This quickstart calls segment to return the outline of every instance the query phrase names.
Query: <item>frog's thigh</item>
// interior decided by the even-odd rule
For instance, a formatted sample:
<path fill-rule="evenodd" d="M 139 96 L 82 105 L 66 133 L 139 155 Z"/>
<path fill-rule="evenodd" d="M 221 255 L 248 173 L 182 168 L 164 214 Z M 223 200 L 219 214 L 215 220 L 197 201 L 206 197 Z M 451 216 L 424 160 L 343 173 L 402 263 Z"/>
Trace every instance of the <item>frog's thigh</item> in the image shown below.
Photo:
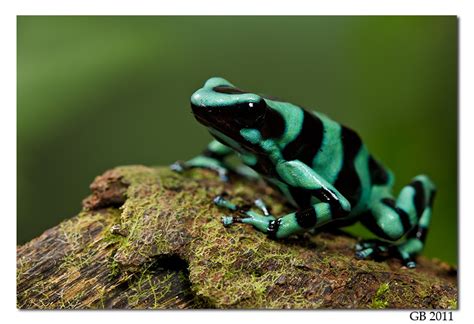
<path fill-rule="evenodd" d="M 396 200 L 387 194 L 381 195 L 377 192 L 377 188 L 374 189 L 374 196 L 371 201 L 373 205 L 370 211 L 361 217 L 361 221 L 371 230 L 380 237 L 386 239 L 394 241 L 407 234 L 405 240 L 400 243 L 391 245 L 389 250 L 402 260 L 405 265 L 410 268 L 415 267 L 414 257 L 420 253 L 423 249 L 431 217 L 432 206 L 435 193 L 435 187 L 428 177 L 422 175 L 414 178 L 410 184 L 402 189 Z M 356 247 L 358 256 L 364 258 L 371 256 L 378 251 L 386 250 L 390 245 L 385 242 L 371 242 L 373 243 L 363 244 Z"/>
<path fill-rule="evenodd" d="M 427 176 L 416 176 L 411 183 L 403 188 L 396 200 L 385 190 L 380 190 L 376 187 L 374 187 L 371 200 L 371 210 L 360 219 L 368 228 L 380 237 L 385 239 L 394 241 L 399 239 L 412 230 L 422 232 L 428 228 L 431 216 L 431 210 L 436 188 Z"/>

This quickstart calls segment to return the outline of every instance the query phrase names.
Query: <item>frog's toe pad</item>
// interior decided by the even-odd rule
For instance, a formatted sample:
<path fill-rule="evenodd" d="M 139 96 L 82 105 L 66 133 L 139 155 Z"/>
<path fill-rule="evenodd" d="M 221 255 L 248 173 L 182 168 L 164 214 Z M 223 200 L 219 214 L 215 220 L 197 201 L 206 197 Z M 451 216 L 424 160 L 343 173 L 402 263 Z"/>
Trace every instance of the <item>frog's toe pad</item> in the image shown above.
<path fill-rule="evenodd" d="M 221 195 L 218 196 L 217 196 L 213 199 L 213 203 L 219 207 L 222 207 L 230 210 L 235 211 L 239 208 L 238 207 L 227 200 Z"/>
<path fill-rule="evenodd" d="M 227 171 L 223 171 L 219 170 L 218 172 L 219 178 L 221 182 L 229 182 L 229 178 L 228 173 Z"/>
<path fill-rule="evenodd" d="M 355 257 L 358 259 L 363 260 L 361 259 L 366 259 L 370 257 L 374 254 L 374 252 L 373 248 L 364 248 L 366 249 L 361 249 L 356 251 L 355 253 Z"/>
<path fill-rule="evenodd" d="M 184 171 L 186 168 L 186 167 L 183 161 L 177 161 L 175 162 L 169 166 L 171 170 L 179 173 Z"/>
<path fill-rule="evenodd" d="M 416 268 L 416 262 L 412 260 L 405 262 L 405 265 L 406 267 L 411 269 Z"/>
<path fill-rule="evenodd" d="M 383 258 L 387 256 L 389 251 L 389 245 L 382 241 L 373 239 L 371 240 L 366 240 L 359 242 L 355 245 L 355 255 L 357 259 L 365 259 L 369 258 L 374 259 L 378 259 Z"/>
<path fill-rule="evenodd" d="M 225 227 L 232 225 L 234 222 L 234 217 L 230 216 L 222 216 L 221 219 L 222 222 Z"/>
<path fill-rule="evenodd" d="M 399 248 L 398 251 L 398 255 L 396 255 L 402 262 L 404 266 L 410 269 L 416 268 L 416 263 L 412 255 L 411 254 L 404 251 Z"/>

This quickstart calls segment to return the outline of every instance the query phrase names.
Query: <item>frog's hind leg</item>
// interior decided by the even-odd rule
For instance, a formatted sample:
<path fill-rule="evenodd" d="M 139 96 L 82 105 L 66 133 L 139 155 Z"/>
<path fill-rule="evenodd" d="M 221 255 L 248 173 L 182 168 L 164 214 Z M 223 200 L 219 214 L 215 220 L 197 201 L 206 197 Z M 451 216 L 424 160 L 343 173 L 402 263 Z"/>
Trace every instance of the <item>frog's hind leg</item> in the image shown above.
<path fill-rule="evenodd" d="M 403 188 L 396 200 L 391 196 L 387 188 L 379 187 L 374 187 L 371 200 L 371 209 L 361 216 L 361 221 L 367 228 L 380 237 L 386 240 L 394 242 L 406 235 L 406 239 L 400 243 L 393 244 L 385 241 L 375 240 L 370 240 L 364 241 L 356 245 L 356 256 L 359 258 L 366 258 L 370 257 L 375 258 L 385 255 L 394 255 L 400 258 L 406 266 L 411 268 L 416 266 L 414 259 L 423 249 L 431 217 L 432 207 L 436 189 L 434 185 L 428 177 L 424 175 L 419 175 L 413 179 L 411 183 Z"/>

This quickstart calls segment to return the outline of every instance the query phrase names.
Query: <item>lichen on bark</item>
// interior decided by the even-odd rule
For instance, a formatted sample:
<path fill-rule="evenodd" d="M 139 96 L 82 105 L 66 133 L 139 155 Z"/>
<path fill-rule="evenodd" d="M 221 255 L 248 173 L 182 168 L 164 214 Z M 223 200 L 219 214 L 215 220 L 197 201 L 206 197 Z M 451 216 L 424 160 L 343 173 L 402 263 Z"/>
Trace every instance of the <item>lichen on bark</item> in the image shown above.
<path fill-rule="evenodd" d="M 17 304 L 19 308 L 57 309 L 62 308 L 357 308 L 457 308 L 457 269 L 443 262 L 419 257 L 417 269 L 406 269 L 396 260 L 391 259 L 384 262 L 355 259 L 353 249 L 356 239 L 342 232 L 324 232 L 314 235 L 307 234 L 278 241 L 269 239 L 263 234 L 243 224 L 225 228 L 219 220 L 223 212 L 212 204 L 213 197 L 226 191 L 236 204 L 248 204 L 257 197 L 262 198 L 277 216 L 289 211 L 281 196 L 262 182 L 253 182 L 233 176 L 230 182 L 223 183 L 209 170 L 196 169 L 177 174 L 165 167 L 126 166 L 113 169 L 96 178 L 91 186 L 92 194 L 83 201 L 83 209 L 77 216 L 65 221 L 17 249 Z"/>

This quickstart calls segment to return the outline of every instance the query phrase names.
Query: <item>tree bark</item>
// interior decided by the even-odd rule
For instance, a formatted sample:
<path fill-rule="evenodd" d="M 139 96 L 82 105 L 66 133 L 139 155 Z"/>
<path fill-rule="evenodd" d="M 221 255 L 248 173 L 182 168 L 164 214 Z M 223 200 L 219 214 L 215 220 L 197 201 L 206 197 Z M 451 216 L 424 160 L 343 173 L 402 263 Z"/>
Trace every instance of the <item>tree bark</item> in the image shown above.
<path fill-rule="evenodd" d="M 17 248 L 17 304 L 20 309 L 155 308 L 440 308 L 457 308 L 457 272 L 455 268 L 441 261 L 419 257 L 417 269 L 405 269 L 395 258 L 384 261 L 358 260 L 353 257 L 356 239 L 343 232 L 323 232 L 313 235 L 306 234 L 276 241 L 246 225 L 238 224 L 225 228 L 219 219 L 223 212 L 213 205 L 211 199 L 225 191 L 236 204 L 249 204 L 257 197 L 263 198 L 273 214 L 282 215 L 289 210 L 281 196 L 262 182 L 253 182 L 234 176 L 226 183 L 221 182 L 215 174 L 208 170 L 196 169 L 177 174 L 164 167 L 127 166 L 115 168 L 96 178 L 91 186 L 92 194 L 83 201 L 83 210 L 76 216 L 46 231 L 40 236 Z"/>

